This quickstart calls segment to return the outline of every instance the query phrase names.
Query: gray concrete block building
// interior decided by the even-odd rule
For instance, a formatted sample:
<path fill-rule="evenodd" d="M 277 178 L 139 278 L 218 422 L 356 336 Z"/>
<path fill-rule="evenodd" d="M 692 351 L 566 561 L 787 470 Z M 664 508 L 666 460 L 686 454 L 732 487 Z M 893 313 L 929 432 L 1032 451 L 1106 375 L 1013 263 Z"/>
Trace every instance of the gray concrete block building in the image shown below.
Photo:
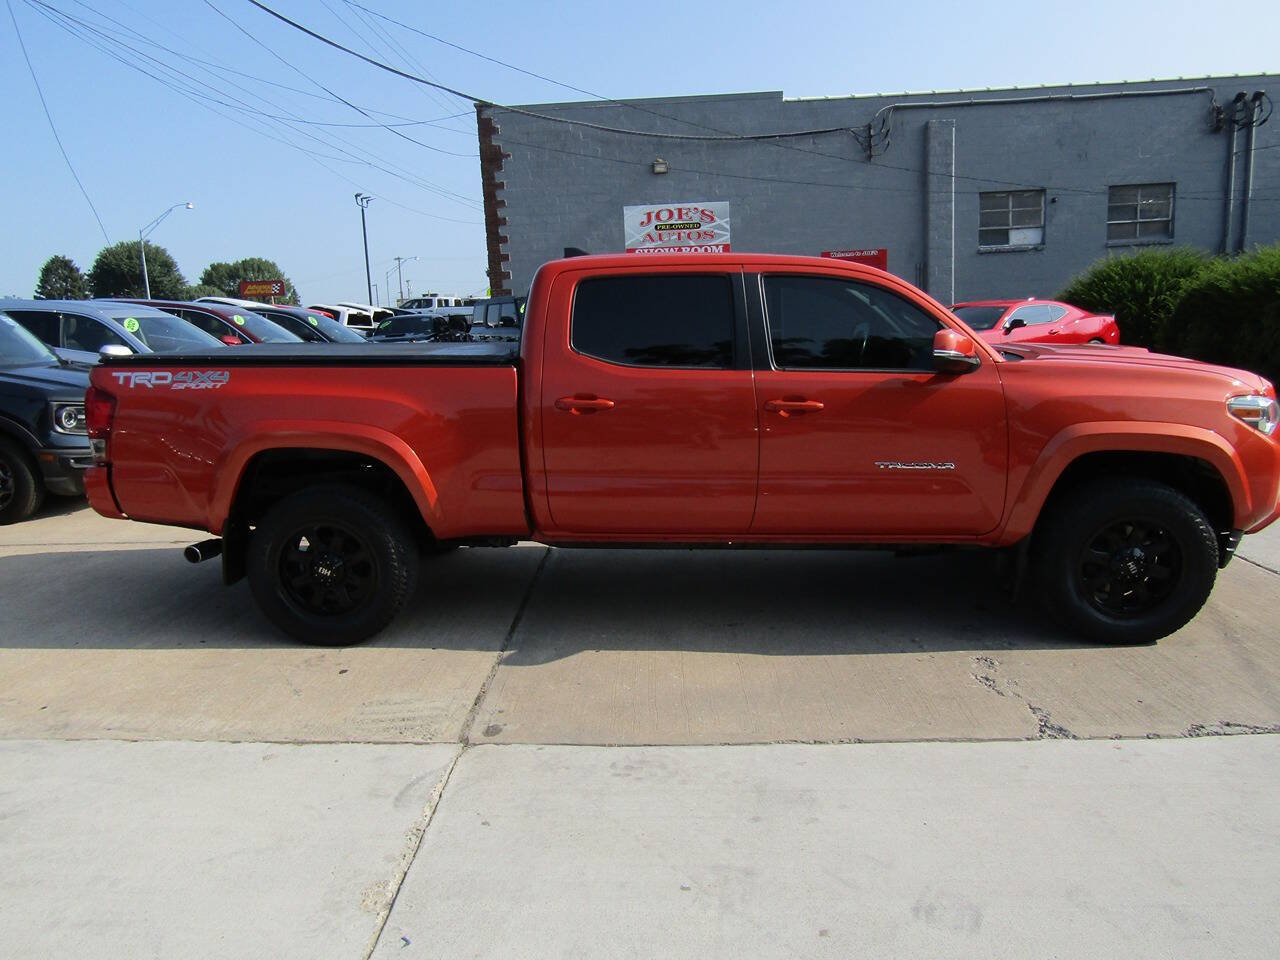
<path fill-rule="evenodd" d="M 1280 240 L 1280 118 L 1271 118 L 1274 74 L 1105 84 L 798 99 L 775 92 L 477 108 L 491 287 L 495 292 L 526 293 L 537 266 L 572 246 L 596 253 L 624 250 L 624 208 L 648 205 L 675 210 L 727 203 L 732 251 L 819 255 L 825 252 L 882 251 L 889 269 L 946 302 L 977 298 L 1052 296 L 1070 277 L 1099 258 L 1154 244 L 1189 245 L 1212 252 L 1231 252 Z"/>

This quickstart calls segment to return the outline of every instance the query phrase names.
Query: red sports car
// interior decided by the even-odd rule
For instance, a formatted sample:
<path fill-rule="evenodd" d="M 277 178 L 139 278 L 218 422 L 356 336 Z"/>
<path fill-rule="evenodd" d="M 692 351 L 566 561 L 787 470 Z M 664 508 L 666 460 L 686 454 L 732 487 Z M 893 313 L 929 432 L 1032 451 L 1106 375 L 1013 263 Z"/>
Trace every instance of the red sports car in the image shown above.
<path fill-rule="evenodd" d="M 1114 316 L 1092 314 L 1065 303 L 1031 298 L 1026 300 L 989 300 L 958 303 L 951 308 L 956 315 L 988 342 L 996 346 L 1006 343 L 1036 342 L 1076 344 L 1090 343 L 1115 345 L 1119 343 L 1119 332 Z"/>

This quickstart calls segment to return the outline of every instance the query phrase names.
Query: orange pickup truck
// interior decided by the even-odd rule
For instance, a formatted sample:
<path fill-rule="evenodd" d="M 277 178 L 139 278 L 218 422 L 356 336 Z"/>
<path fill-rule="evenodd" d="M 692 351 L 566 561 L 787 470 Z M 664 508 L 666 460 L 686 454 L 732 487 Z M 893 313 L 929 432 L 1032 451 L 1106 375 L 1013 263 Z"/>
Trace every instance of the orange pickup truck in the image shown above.
<path fill-rule="evenodd" d="M 581 257 L 547 263 L 534 279 L 518 343 L 247 345 L 234 351 L 106 358 L 93 370 L 86 415 L 96 460 L 86 479 L 93 508 L 106 516 L 185 526 L 216 535 L 186 550 L 192 561 L 220 555 L 228 584 L 247 574 L 255 599 L 268 619 L 299 640 L 327 645 L 361 641 L 391 622 L 430 555 L 457 546 L 507 545 L 526 538 L 553 545 L 975 545 L 1009 550 L 1061 623 L 1096 641 L 1137 642 L 1163 637 L 1194 618 L 1244 533 L 1262 529 L 1280 514 L 1280 444 L 1275 387 L 1254 374 L 1117 346 L 988 345 L 935 300 L 901 280 L 869 267 L 826 259 L 737 254 Z"/>

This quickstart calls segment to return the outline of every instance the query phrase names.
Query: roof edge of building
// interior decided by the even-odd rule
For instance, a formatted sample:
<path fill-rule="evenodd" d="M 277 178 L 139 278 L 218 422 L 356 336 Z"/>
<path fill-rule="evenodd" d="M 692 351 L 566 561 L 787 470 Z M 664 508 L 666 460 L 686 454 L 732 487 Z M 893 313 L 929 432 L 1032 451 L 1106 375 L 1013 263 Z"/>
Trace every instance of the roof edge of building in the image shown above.
<path fill-rule="evenodd" d="M 485 106 L 498 112 L 508 107 L 523 110 L 549 110 L 565 108 L 616 108 L 619 104 L 628 105 L 662 104 L 746 100 L 774 100 L 786 103 L 850 100 L 866 100 L 936 96 L 969 95 L 1108 87 L 1125 87 L 1193 83 L 1209 85 L 1239 79 L 1280 79 L 1280 74 L 1261 72 L 1198 76 L 1185 76 L 1076 83 L 1069 82 L 998 86 L 859 93 L 787 97 L 784 91 L 753 91 L 699 94 L 678 96 L 543 102 L 504 105 L 494 104 Z"/>

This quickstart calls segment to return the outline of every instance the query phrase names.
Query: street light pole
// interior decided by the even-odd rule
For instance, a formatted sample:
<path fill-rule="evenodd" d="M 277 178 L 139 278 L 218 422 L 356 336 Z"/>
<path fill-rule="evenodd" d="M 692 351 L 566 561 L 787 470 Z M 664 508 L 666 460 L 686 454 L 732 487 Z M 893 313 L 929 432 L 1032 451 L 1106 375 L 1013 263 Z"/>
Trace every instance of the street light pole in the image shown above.
<path fill-rule="evenodd" d="M 393 258 L 396 260 L 399 283 L 400 300 L 404 301 L 404 289 L 402 273 L 402 266 L 403 262 L 410 262 L 420 259 L 416 256 L 410 257 L 402 257 L 398 256 Z"/>
<path fill-rule="evenodd" d="M 141 264 L 144 283 L 145 299 L 151 299 L 148 273 L 145 254 L 145 237 L 156 229 L 159 225 L 172 211 L 181 207 L 188 209 L 193 209 L 195 205 L 191 202 L 180 202 L 173 205 L 152 221 L 139 230 L 139 240 Z"/>
<path fill-rule="evenodd" d="M 373 287 L 370 269 L 365 211 L 374 197 L 361 193 L 355 193 L 355 199 L 361 210 L 362 233 L 363 237 L 366 266 L 367 290 L 369 302 L 372 303 L 373 297 Z"/>

